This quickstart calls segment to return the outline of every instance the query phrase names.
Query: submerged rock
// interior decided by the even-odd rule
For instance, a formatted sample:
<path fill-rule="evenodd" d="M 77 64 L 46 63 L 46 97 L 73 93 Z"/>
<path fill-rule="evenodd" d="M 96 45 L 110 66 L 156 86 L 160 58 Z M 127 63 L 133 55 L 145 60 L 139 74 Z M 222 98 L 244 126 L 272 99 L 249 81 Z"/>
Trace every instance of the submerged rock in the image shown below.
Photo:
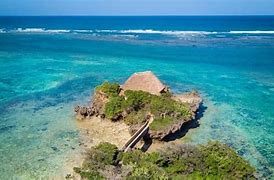
<path fill-rule="evenodd" d="M 53 146 L 52 145 L 51 149 L 56 152 L 59 152 L 60 151 L 57 147 Z"/>

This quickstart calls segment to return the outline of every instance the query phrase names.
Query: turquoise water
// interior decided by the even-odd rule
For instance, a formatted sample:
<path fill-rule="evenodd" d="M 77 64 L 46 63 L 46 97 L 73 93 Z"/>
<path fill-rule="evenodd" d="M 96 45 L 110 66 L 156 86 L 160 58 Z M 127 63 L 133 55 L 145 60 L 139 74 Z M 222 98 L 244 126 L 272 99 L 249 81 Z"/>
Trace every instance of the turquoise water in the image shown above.
<path fill-rule="evenodd" d="M 219 140 L 229 145 L 258 169 L 259 173 L 268 178 L 274 177 L 274 45 L 274 17 L 268 17 L 168 17 L 155 17 L 151 18 L 139 17 L 126 18 L 110 17 L 71 17 L 55 18 L 15 17 L 11 18 L 0 17 L 0 156 L 0 179 L 14 178 L 29 179 L 44 178 L 60 174 L 62 167 L 70 161 L 73 154 L 80 152 L 79 142 L 81 138 L 75 123 L 73 111 L 74 105 L 87 103 L 94 87 L 105 80 L 123 82 L 134 72 L 139 71 L 151 70 L 177 93 L 195 89 L 202 94 L 207 108 L 200 122 L 200 127 L 191 130 L 183 140 L 193 143 L 205 143 L 210 140 Z"/>

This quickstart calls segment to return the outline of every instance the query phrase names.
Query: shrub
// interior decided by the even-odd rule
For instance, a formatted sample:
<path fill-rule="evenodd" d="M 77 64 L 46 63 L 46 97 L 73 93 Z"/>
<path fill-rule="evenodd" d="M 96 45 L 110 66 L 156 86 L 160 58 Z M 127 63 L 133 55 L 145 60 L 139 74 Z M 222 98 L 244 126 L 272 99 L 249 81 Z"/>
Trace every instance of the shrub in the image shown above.
<path fill-rule="evenodd" d="M 178 113 L 177 114 L 177 118 L 184 118 L 182 119 L 190 118 L 191 115 L 190 111 L 189 106 L 183 103 L 178 103 L 177 101 L 174 105 L 174 112 Z"/>
<path fill-rule="evenodd" d="M 158 179 L 161 180 L 167 180 L 168 178 L 167 174 L 163 169 L 152 163 L 148 162 L 147 163 L 143 163 L 143 164 L 139 166 L 135 166 L 133 169 L 133 171 L 129 177 L 127 178 L 130 179 L 136 179 L 149 180 L 153 179 L 154 180 Z"/>
<path fill-rule="evenodd" d="M 152 95 L 150 93 L 142 91 L 137 91 L 127 90 L 126 92 L 125 90 L 126 103 L 126 107 L 131 107 L 137 110 L 139 109 L 145 105 L 150 103 Z"/>
<path fill-rule="evenodd" d="M 165 158 L 158 152 L 153 152 L 149 153 L 145 153 L 142 159 L 143 162 L 150 162 L 154 164 L 157 164 L 159 166 L 163 166 L 166 162 Z"/>
<path fill-rule="evenodd" d="M 129 112 L 131 113 L 129 114 L 125 117 L 124 121 L 127 125 L 131 125 L 142 124 L 146 122 L 147 115 L 149 114 L 149 110 L 145 108 L 143 108 L 138 111 Z"/>
<path fill-rule="evenodd" d="M 169 164 L 166 168 L 164 168 L 167 173 L 172 174 L 176 174 L 184 172 L 187 168 L 187 166 L 185 164 L 184 160 L 181 158 L 177 158 L 179 159 L 173 160 L 173 162 Z"/>
<path fill-rule="evenodd" d="M 151 110 L 154 115 L 158 116 L 162 114 L 166 114 L 172 112 L 174 112 L 175 108 L 174 107 L 174 103 L 177 103 L 169 98 L 167 98 L 159 96 L 153 96 L 151 102 Z"/>
<path fill-rule="evenodd" d="M 122 158 L 122 162 L 124 165 L 137 164 L 141 162 L 139 161 L 141 161 L 144 154 L 142 151 L 138 150 L 133 150 L 135 151 L 127 152 L 123 153 Z"/>
<path fill-rule="evenodd" d="M 102 142 L 104 143 L 101 143 L 97 146 L 93 148 L 91 148 L 91 151 L 89 153 L 89 157 L 96 160 L 96 161 L 104 164 L 105 165 L 114 165 L 115 163 L 116 157 L 118 153 L 118 149 L 117 146 L 114 145 L 106 142 Z"/>
<path fill-rule="evenodd" d="M 111 97 L 118 96 L 120 92 L 120 85 L 118 83 L 114 83 L 104 82 L 104 83 L 100 85 L 95 88 L 97 92 L 98 91 L 101 91 L 105 93 L 105 95 L 106 93 L 108 97 Z"/>
<path fill-rule="evenodd" d="M 109 102 L 106 103 L 105 108 L 105 114 L 107 118 L 111 119 L 123 112 L 124 98 L 120 96 L 116 96 L 118 97 L 112 97 Z"/>
<path fill-rule="evenodd" d="M 173 100 L 173 99 L 161 96 L 153 96 L 151 102 L 151 111 L 153 115 L 154 113 L 155 118 L 151 124 L 150 125 L 151 130 L 162 130 L 169 127 L 170 126 L 175 123 L 179 120 L 185 119 L 189 119 L 191 117 L 191 113 L 189 110 L 189 106 L 183 103 Z"/>
<path fill-rule="evenodd" d="M 205 175 L 219 176 L 223 179 L 249 179 L 254 178 L 253 174 L 255 171 L 255 169 L 249 165 L 246 161 L 236 154 L 236 152 L 227 146 L 223 144 L 221 144 L 217 142 L 211 142 L 206 146 L 201 146 L 199 151 L 203 152 L 204 159 L 206 171 Z"/>
<path fill-rule="evenodd" d="M 184 118 L 189 117 L 190 114 L 188 105 L 174 100 L 170 98 L 159 96 L 153 96 L 151 102 L 151 109 L 152 113 L 158 116 L 162 114 L 175 114 L 179 115 L 178 117 Z"/>
<path fill-rule="evenodd" d="M 155 118 L 152 122 L 149 127 L 150 127 L 151 130 L 156 130 L 154 131 L 161 130 L 162 130 L 172 125 L 174 122 L 172 118 L 167 116 L 168 117 Z"/>
<path fill-rule="evenodd" d="M 91 148 L 87 154 L 87 155 L 81 168 L 75 167 L 73 168 L 75 172 L 79 174 L 82 178 L 86 179 L 95 180 L 99 179 L 99 180 L 103 179 L 107 179 L 103 177 L 99 171 L 103 171 L 105 166 L 108 165 L 116 165 L 117 163 L 118 150 L 117 146 L 114 145 L 106 142 L 103 142 L 96 146 Z"/>
<path fill-rule="evenodd" d="M 76 167 L 75 167 L 72 169 L 82 177 L 80 178 L 83 178 L 89 180 L 102 180 L 107 179 L 103 177 L 99 172 L 95 171 L 85 171 L 80 168 Z"/>
<path fill-rule="evenodd" d="M 84 161 L 82 167 L 85 169 L 95 171 L 104 167 L 106 166 L 104 165 L 115 165 L 116 163 L 116 158 L 118 154 L 118 149 L 116 146 L 109 143 L 103 142 L 105 143 L 101 143 L 95 147 L 93 147 L 88 151 L 87 156 Z"/>
<path fill-rule="evenodd" d="M 163 160 L 161 156 L 158 152 L 146 153 L 141 152 L 143 151 L 138 150 L 134 150 L 134 151 L 123 153 L 123 164 L 126 165 L 132 165 L 133 169 L 130 175 L 127 179 L 148 179 L 146 180 L 155 179 L 168 179 L 167 173 L 161 167 Z"/>
<path fill-rule="evenodd" d="M 179 173 L 184 175 L 185 179 L 221 179 L 254 179 L 254 175 L 255 169 L 251 167 L 248 163 L 239 156 L 232 149 L 225 145 L 221 144 L 217 142 L 210 142 L 209 144 L 201 146 L 188 146 L 184 145 L 174 146 L 161 152 L 163 156 L 169 163 L 163 167 L 168 174 L 173 176 Z"/>

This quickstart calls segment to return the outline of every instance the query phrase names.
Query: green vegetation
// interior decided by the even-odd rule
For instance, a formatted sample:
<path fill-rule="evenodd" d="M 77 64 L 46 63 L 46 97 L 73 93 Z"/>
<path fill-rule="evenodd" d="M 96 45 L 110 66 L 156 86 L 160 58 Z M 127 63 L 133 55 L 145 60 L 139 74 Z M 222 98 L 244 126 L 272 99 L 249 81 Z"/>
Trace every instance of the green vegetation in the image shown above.
<path fill-rule="evenodd" d="M 95 88 L 96 91 L 100 91 L 104 93 L 109 97 L 114 97 L 119 95 L 120 91 L 120 85 L 118 83 L 114 83 L 104 82 L 104 83 L 100 85 Z"/>
<path fill-rule="evenodd" d="M 167 115 L 175 117 L 173 118 L 179 117 L 184 118 L 188 117 L 190 115 L 189 111 L 189 107 L 186 104 L 182 103 L 181 103 L 170 98 L 163 97 L 159 96 L 153 96 L 151 102 L 151 110 L 154 115 L 158 116 L 163 115 Z"/>
<path fill-rule="evenodd" d="M 163 130 L 167 127 L 171 126 L 179 120 L 188 120 L 191 116 L 188 105 L 174 100 L 171 98 L 172 94 L 168 92 L 159 96 L 153 95 L 147 92 L 139 91 L 134 91 L 128 90 L 124 92 L 124 95 L 119 95 L 120 91 L 119 84 L 106 82 L 96 88 L 96 91 L 101 91 L 107 94 L 110 100 L 105 104 L 104 113 L 108 119 L 115 120 L 123 119 L 127 125 L 132 125 L 141 124 L 145 122 L 149 114 L 154 114 L 154 120 L 151 124 L 151 130 Z"/>
<path fill-rule="evenodd" d="M 171 117 L 161 117 L 159 118 L 155 118 L 151 124 L 150 125 L 150 129 L 153 130 L 160 130 L 165 129 L 165 128 L 170 126 L 174 123 Z"/>
<path fill-rule="evenodd" d="M 254 170 L 249 164 L 236 154 L 236 152 L 224 145 L 223 145 L 216 143 L 211 143 L 206 147 L 202 146 L 200 150 L 204 152 L 205 165 L 209 173 L 209 174 L 223 178 L 235 177 L 235 179 L 248 178 L 250 173 L 254 171 Z"/>
<path fill-rule="evenodd" d="M 151 95 L 148 93 L 140 91 L 125 91 L 125 96 L 112 96 L 109 101 L 106 105 L 105 110 L 106 117 L 110 119 L 117 119 L 116 117 L 120 115 L 123 111 L 130 110 L 131 114 L 127 119 L 129 124 L 134 123 L 132 124 L 136 124 L 143 121 L 145 117 L 145 115 L 144 108 L 146 104 L 149 104 Z M 133 116 L 138 114 L 138 117 Z M 129 119 L 129 117 L 132 117 L 133 119 Z M 138 121 L 139 122 L 135 122 L 134 119 Z M 142 119 L 140 121 L 139 117 L 140 118 Z"/>
<path fill-rule="evenodd" d="M 144 108 L 138 111 L 133 111 L 128 114 L 124 119 L 124 121 L 127 125 L 142 124 L 146 122 L 147 117 L 149 113 L 149 110 Z"/>
<path fill-rule="evenodd" d="M 135 91 L 127 90 L 126 92 L 125 90 L 125 95 L 126 99 L 125 106 L 127 108 L 134 108 L 132 109 L 138 110 L 147 105 L 151 102 L 152 95 L 146 92 L 140 91 Z"/>
<path fill-rule="evenodd" d="M 123 165 L 129 165 L 133 163 L 134 164 L 139 164 L 142 159 L 144 155 L 144 153 L 143 152 L 139 150 L 137 150 L 130 152 L 126 152 L 122 154 L 122 159 L 121 157 Z"/>
<path fill-rule="evenodd" d="M 118 148 L 114 145 L 104 142 L 105 143 L 101 143 L 97 146 L 91 149 L 88 153 L 88 157 L 90 160 L 94 160 L 95 163 L 99 162 L 100 164 L 107 165 L 114 165 L 116 163 L 115 160 L 118 153 Z"/>
<path fill-rule="evenodd" d="M 202 179 L 255 179 L 254 175 L 255 169 L 252 167 L 244 160 L 235 153 L 232 149 L 225 145 L 215 142 L 210 142 L 209 144 L 196 146 L 186 145 L 175 145 L 167 147 L 159 152 L 145 153 L 139 150 L 135 150 L 130 152 L 118 153 L 117 147 L 108 143 L 104 143 L 100 144 L 96 147 L 92 148 L 82 168 L 74 168 L 75 172 L 79 174 L 84 178 L 89 179 L 100 179 L 105 178 L 101 175 L 106 173 L 105 166 L 110 166 L 119 171 L 111 172 L 111 175 L 118 174 L 124 179 Z M 129 167 L 130 171 L 126 173 L 122 173 L 126 168 L 124 167 Z M 86 164 L 93 164 L 93 166 L 86 166 Z"/>
<path fill-rule="evenodd" d="M 118 149 L 116 146 L 109 143 L 104 142 L 95 147 L 93 147 L 89 150 L 81 168 L 75 167 L 74 170 L 77 173 L 83 178 L 89 179 L 91 180 L 102 179 L 106 179 L 101 175 L 102 174 L 98 171 L 104 169 L 105 166 L 110 165 L 116 165 L 117 163 Z"/>
<path fill-rule="evenodd" d="M 151 109 L 152 115 L 153 113 L 155 117 L 153 121 L 150 125 L 151 130 L 162 130 L 172 125 L 178 121 L 181 120 L 186 120 L 190 119 L 191 115 L 190 111 L 189 110 L 189 106 L 187 105 L 174 100 L 168 97 L 158 96 L 153 96 L 151 102 Z"/>
<path fill-rule="evenodd" d="M 92 171 L 86 171 L 80 168 L 75 167 L 73 168 L 75 172 L 79 174 L 82 177 L 80 178 L 91 180 L 104 180 L 107 179 L 103 177 L 105 176 L 102 176 L 99 172 L 91 170 Z"/>
<path fill-rule="evenodd" d="M 203 146 L 183 146 L 171 147 L 164 152 L 160 152 L 164 159 L 169 159 L 169 165 L 164 167 L 165 171 L 172 177 L 178 177 L 178 173 L 182 177 L 188 179 L 255 179 L 253 175 L 255 169 L 251 167 L 248 163 L 236 154 L 232 149 L 225 145 L 221 144 L 217 142 L 211 142 L 207 145 Z"/>
<path fill-rule="evenodd" d="M 120 96 L 118 96 L 110 98 L 109 102 L 107 104 L 106 102 L 105 110 L 105 114 L 107 118 L 112 119 L 115 117 L 119 116 L 123 111 L 124 102 L 124 98 Z"/>

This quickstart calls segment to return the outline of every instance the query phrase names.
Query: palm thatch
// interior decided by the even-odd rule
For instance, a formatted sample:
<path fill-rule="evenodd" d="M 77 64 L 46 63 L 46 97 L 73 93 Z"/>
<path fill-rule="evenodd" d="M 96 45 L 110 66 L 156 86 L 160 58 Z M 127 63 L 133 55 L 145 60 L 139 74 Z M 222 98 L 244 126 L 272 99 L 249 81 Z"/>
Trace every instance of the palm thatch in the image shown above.
<path fill-rule="evenodd" d="M 121 86 L 123 90 L 132 90 L 136 91 L 140 90 L 143 91 L 148 92 L 155 95 L 159 95 L 163 92 L 167 90 L 167 86 L 166 86 L 150 71 L 146 71 L 144 72 L 134 73 L 133 75 L 129 77 L 127 81 Z"/>

